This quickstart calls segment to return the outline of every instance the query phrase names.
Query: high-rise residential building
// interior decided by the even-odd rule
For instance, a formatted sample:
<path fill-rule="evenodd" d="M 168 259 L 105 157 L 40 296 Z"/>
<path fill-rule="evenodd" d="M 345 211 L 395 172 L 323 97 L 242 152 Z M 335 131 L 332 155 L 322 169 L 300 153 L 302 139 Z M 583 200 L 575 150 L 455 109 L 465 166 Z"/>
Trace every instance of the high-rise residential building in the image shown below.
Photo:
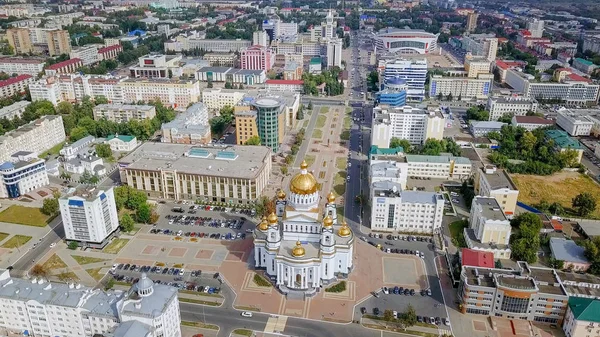
<path fill-rule="evenodd" d="M 492 165 L 488 165 L 479 169 L 475 181 L 475 191 L 478 195 L 495 198 L 505 215 L 511 216 L 515 213 L 519 191 L 518 189 L 506 171 L 502 169 L 499 169 Z"/>
<path fill-rule="evenodd" d="M 69 54 L 71 59 L 77 58 L 82 60 L 83 65 L 86 66 L 91 65 L 99 61 L 98 56 L 98 49 L 96 45 L 83 45 L 85 46 L 76 47 L 71 50 Z"/>
<path fill-rule="evenodd" d="M 14 50 L 15 54 L 28 54 L 33 52 L 33 45 L 30 37 L 28 28 L 9 28 L 6 32 L 6 36 L 9 44 Z"/>
<path fill-rule="evenodd" d="M 84 187 L 76 189 L 67 195 L 63 196 L 59 198 L 59 206 L 65 232 L 66 241 L 74 241 L 85 247 L 102 248 L 109 243 L 110 239 L 119 227 L 118 217 L 114 194 L 112 187 L 105 191 L 95 187 Z"/>
<path fill-rule="evenodd" d="M 498 46 L 498 40 L 494 34 L 469 34 L 471 35 L 466 35 L 461 38 L 461 45 L 464 50 L 471 53 L 474 56 L 478 56 L 482 57 L 491 62 L 495 60 L 497 54 Z"/>
<path fill-rule="evenodd" d="M 66 139 L 62 117 L 58 115 L 47 115 L 22 126 L 12 131 L 6 133 L 0 137 L 0 162 L 7 161 L 14 153 L 22 151 L 34 153 L 38 155 L 64 141 Z"/>
<path fill-rule="evenodd" d="M 383 85 L 387 81 L 393 78 L 399 78 L 405 80 L 408 87 L 406 98 L 409 100 L 422 101 L 425 96 L 425 85 L 427 74 L 427 60 L 423 59 L 422 60 L 416 59 L 410 60 L 398 59 L 387 61 L 380 61 L 379 67 L 383 69 Z"/>
<path fill-rule="evenodd" d="M 328 14 L 327 14 L 325 22 L 321 22 L 321 28 L 322 32 L 321 37 L 326 39 L 330 39 L 334 37 L 336 37 L 336 31 L 337 23 L 338 22 L 334 20 L 333 10 L 329 10 Z"/>
<path fill-rule="evenodd" d="M 0 165 L 0 198 L 17 198 L 33 190 L 40 188 L 49 184 L 49 181 L 44 160 L 38 158 L 35 154 L 30 152 L 20 151 L 11 156 L 11 160 L 7 161 Z"/>
<path fill-rule="evenodd" d="M 251 70 L 262 70 L 269 71 L 272 67 L 275 61 L 275 55 L 270 48 L 256 45 L 247 48 L 241 51 L 240 62 L 241 60 L 241 68 Z"/>
<path fill-rule="evenodd" d="M 69 54 L 71 50 L 71 42 L 69 32 L 66 30 L 51 30 L 46 33 L 47 37 L 48 51 L 50 56 L 54 56 L 64 54 Z"/>
<path fill-rule="evenodd" d="M 269 38 L 267 33 L 263 30 L 264 31 L 257 31 L 253 32 L 253 45 L 263 46 L 264 47 L 268 47 L 269 45 Z"/>
<path fill-rule="evenodd" d="M 495 259 L 509 259 L 511 252 L 509 245 L 511 230 L 510 223 L 495 197 L 490 197 L 476 196 L 473 200 L 469 220 L 469 228 L 464 229 L 465 238 L 468 248 L 476 250 L 485 251 L 493 254 Z"/>
<path fill-rule="evenodd" d="M 478 13 L 476 13 L 472 12 L 474 13 L 469 13 L 467 14 L 466 23 L 466 30 L 467 32 L 471 32 L 475 30 L 477 27 Z"/>
<path fill-rule="evenodd" d="M 445 125 L 445 119 L 439 111 L 428 111 L 408 106 L 397 107 L 389 108 L 379 106 L 373 109 L 372 136 L 371 145 L 376 145 L 382 148 L 388 148 L 392 138 L 404 139 L 409 141 L 412 144 L 422 144 L 429 138 L 441 140 L 443 137 L 443 133 Z"/>
<path fill-rule="evenodd" d="M 128 79 L 118 83 L 118 88 L 115 88 L 115 91 L 122 90 L 123 103 L 132 103 L 142 101 L 147 102 L 158 99 L 164 104 L 180 110 L 187 108 L 192 103 L 198 102 L 200 95 L 199 81 L 195 80 L 163 79 Z"/>
<path fill-rule="evenodd" d="M 536 38 L 540 38 L 543 36 L 544 28 L 544 22 L 543 20 L 533 19 L 532 21 L 528 21 L 527 24 L 527 30 L 531 33 L 531 37 Z"/>
<path fill-rule="evenodd" d="M 342 49 L 343 43 L 341 39 L 335 37 L 325 41 L 326 45 L 326 61 L 328 67 L 341 67 L 342 55 Z"/>

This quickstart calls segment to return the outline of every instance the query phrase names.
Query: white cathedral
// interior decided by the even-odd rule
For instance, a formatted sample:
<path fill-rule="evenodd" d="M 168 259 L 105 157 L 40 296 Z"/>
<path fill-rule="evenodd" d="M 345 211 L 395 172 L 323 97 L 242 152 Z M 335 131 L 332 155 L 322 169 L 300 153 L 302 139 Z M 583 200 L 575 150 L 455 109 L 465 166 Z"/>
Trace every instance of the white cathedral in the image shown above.
<path fill-rule="evenodd" d="M 335 196 L 331 192 L 327 197 L 327 202 L 324 210 L 319 210 L 319 185 L 312 173 L 308 172 L 308 165 L 304 160 L 301 165 L 301 172 L 291 179 L 288 197 L 282 189 L 277 193 L 276 212 L 264 217 L 254 231 L 254 251 L 255 267 L 265 269 L 267 275 L 274 279 L 278 288 L 284 293 L 298 291 L 308 295 L 316 293 L 321 286 L 326 285 L 340 277 L 347 277 L 353 266 L 353 251 L 354 235 L 346 223 L 338 225 L 335 201 Z"/>

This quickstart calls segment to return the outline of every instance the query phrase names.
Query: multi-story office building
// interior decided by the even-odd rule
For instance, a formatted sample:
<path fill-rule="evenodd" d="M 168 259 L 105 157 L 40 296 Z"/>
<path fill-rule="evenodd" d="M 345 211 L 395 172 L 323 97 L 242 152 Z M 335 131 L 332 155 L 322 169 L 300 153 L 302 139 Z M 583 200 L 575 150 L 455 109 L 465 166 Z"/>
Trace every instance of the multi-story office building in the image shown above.
<path fill-rule="evenodd" d="M 503 126 L 507 125 L 507 123 L 500 122 L 496 121 L 480 121 L 470 120 L 469 130 L 474 137 L 484 137 L 490 132 L 500 132 Z"/>
<path fill-rule="evenodd" d="M 33 190 L 40 188 L 49 184 L 49 181 L 44 160 L 40 159 L 34 154 L 30 152 L 25 152 L 21 151 L 16 153 L 12 156 L 10 161 L 5 162 L 0 165 L 0 198 L 17 198 Z"/>
<path fill-rule="evenodd" d="M 104 247 L 119 227 L 118 217 L 114 194 L 112 187 L 105 191 L 92 187 L 76 188 L 73 192 L 59 198 L 59 205 L 67 242 L 68 241 L 75 241 L 84 246 L 98 248 Z"/>
<path fill-rule="evenodd" d="M 509 216 L 513 215 L 516 209 L 517 199 L 519 194 L 519 190 L 505 170 L 496 168 L 495 166 L 489 165 L 478 170 L 476 179 L 475 180 L 475 191 L 478 195 L 495 198 L 505 214 Z"/>
<path fill-rule="evenodd" d="M 30 75 L 17 75 L 19 76 L 9 78 L 9 79 L 0 81 L 0 97 L 8 97 L 12 96 L 16 94 L 21 94 L 25 93 L 29 85 L 34 82 L 34 78 Z"/>
<path fill-rule="evenodd" d="M 435 233 L 441 227 L 443 214 L 444 199 L 441 194 L 433 192 L 407 191 L 402 191 L 400 184 L 385 180 L 386 181 L 377 181 L 371 184 L 371 203 L 372 207 L 371 222 L 371 229 L 379 231 L 389 231 L 429 233 L 430 234 Z"/>
<path fill-rule="evenodd" d="M 574 58 L 573 61 L 573 68 L 574 68 L 583 72 L 587 74 L 591 74 L 599 67 L 596 65 L 592 62 L 591 61 L 580 58 Z"/>
<path fill-rule="evenodd" d="M 11 155 L 19 151 L 33 152 L 34 154 L 38 155 L 60 143 L 65 141 L 65 134 L 62 117 L 58 115 L 50 115 L 42 117 L 5 134 L 0 137 L 0 162 L 9 160 Z"/>
<path fill-rule="evenodd" d="M 150 142 L 143 144 L 127 156 L 119 160 L 119 168 L 121 176 L 121 181 L 132 187 L 143 191 L 153 198 L 183 200 L 198 200 L 204 202 L 225 202 L 232 205 L 251 205 L 258 198 L 269 183 L 269 176 L 271 172 L 271 150 L 263 146 L 196 147 L 183 144 L 155 143 Z"/>
<path fill-rule="evenodd" d="M 557 116 L 556 124 L 572 136 L 589 136 L 595 124 L 594 119 L 588 116 L 571 111 L 570 109 L 563 108 L 558 111 Z"/>
<path fill-rule="evenodd" d="M 538 102 L 533 97 L 518 97 L 496 96 L 492 96 L 488 98 L 486 109 L 489 111 L 489 121 L 496 121 L 501 117 L 509 115 L 516 116 L 524 116 L 529 112 L 536 112 L 538 107 Z"/>
<path fill-rule="evenodd" d="M 516 127 L 521 127 L 529 131 L 532 131 L 539 128 L 548 127 L 555 125 L 555 121 L 536 116 L 513 116 L 510 124 Z"/>
<path fill-rule="evenodd" d="M 589 274 L 580 274 L 541 267 L 533 267 L 524 262 L 518 262 L 516 270 L 510 269 L 500 269 L 462 266 L 458 293 L 462 312 L 466 313 L 555 324 L 561 324 L 565 320 L 564 327 L 571 328 L 573 323 L 565 319 L 565 314 L 568 310 L 569 299 L 575 297 L 575 303 L 582 303 L 584 297 L 590 299 L 600 297 L 600 279 Z M 574 337 L 582 335 L 570 335 Z"/>
<path fill-rule="evenodd" d="M 477 78 L 479 74 L 490 74 L 491 68 L 491 62 L 481 57 L 467 56 L 464 63 L 465 72 L 467 73 L 467 77 L 472 78 Z"/>
<path fill-rule="evenodd" d="M 34 76 L 38 76 L 43 70 L 45 65 L 45 61 L 44 59 L 8 57 L 9 58 L 0 58 L 0 72 L 3 72 L 7 74 L 15 74 L 22 75 L 22 74 Z"/>
<path fill-rule="evenodd" d="M 592 298 L 570 297 L 568 301 L 568 307 L 564 319 L 562 327 L 566 337 L 589 336 L 595 329 L 597 335 L 600 328 L 600 317 L 597 312 L 600 312 L 600 300 L 596 298 Z"/>
<path fill-rule="evenodd" d="M 388 181 L 400 185 L 401 189 L 405 191 L 408 177 L 408 166 L 403 157 L 386 156 L 386 159 L 374 159 L 369 161 L 369 182 L 371 185 L 376 182 L 383 181 Z"/>
<path fill-rule="evenodd" d="M 83 66 L 83 61 L 78 58 L 71 58 L 71 59 L 60 62 L 47 67 L 45 71 L 46 76 L 54 76 L 58 74 L 69 74 L 74 73 Z"/>
<path fill-rule="evenodd" d="M 132 103 L 142 101 L 146 102 L 158 99 L 164 104 L 172 107 L 176 109 L 184 109 L 192 103 L 198 102 L 200 95 L 199 81 L 195 80 L 159 79 L 126 79 L 118 84 L 122 91 L 123 102 L 128 103 Z"/>
<path fill-rule="evenodd" d="M 28 54 L 33 53 L 33 45 L 30 37 L 28 28 L 9 28 L 6 32 L 6 36 L 9 44 L 13 49 L 16 54 Z"/>
<path fill-rule="evenodd" d="M 48 48 L 48 52 L 50 56 L 65 54 L 69 54 L 71 50 L 71 42 L 69 32 L 66 30 L 51 30 L 46 32 L 46 37 Z"/>
<path fill-rule="evenodd" d="M 243 98 L 246 93 L 247 92 L 233 89 L 211 88 L 207 88 L 202 91 L 202 101 L 206 106 L 210 110 L 218 111 L 226 106 L 234 106 Z"/>
<path fill-rule="evenodd" d="M 12 119 L 17 116 L 20 117 L 25 110 L 31 103 L 32 102 L 26 101 L 18 101 L 8 106 L 4 107 L 0 109 L 0 119 L 4 118 L 11 119 Z"/>
<path fill-rule="evenodd" d="M 493 254 L 495 259 L 506 259 L 510 258 L 511 251 L 509 245 L 511 230 L 510 222 L 502 210 L 497 200 L 493 197 L 476 196 L 472 202 L 469 220 L 469 227 L 464 229 L 464 235 L 468 248 L 476 250 L 485 251 Z"/>
<path fill-rule="evenodd" d="M 472 175 L 472 163 L 468 158 L 462 157 L 456 157 L 446 154 L 437 156 L 417 155 L 406 155 L 405 160 L 407 164 L 407 173 L 409 177 L 444 179 L 464 180 L 468 178 Z"/>
<path fill-rule="evenodd" d="M 438 139 L 442 139 L 445 125 L 445 120 L 439 111 L 428 111 L 408 106 L 389 108 L 379 106 L 373 109 L 372 136 L 371 145 L 376 145 L 382 148 L 388 148 L 392 138 L 406 139 L 412 144 L 423 144 L 428 138 Z"/>
<path fill-rule="evenodd" d="M 468 13 L 467 16 L 466 26 L 466 30 L 467 32 L 471 32 L 475 30 L 477 27 L 478 13 Z"/>
<path fill-rule="evenodd" d="M 115 122 L 124 123 L 132 120 L 136 120 L 140 121 L 154 118 L 156 115 L 156 108 L 151 105 L 134 105 L 112 104 L 101 104 L 93 107 L 93 116 L 95 120 L 104 119 Z"/>
<path fill-rule="evenodd" d="M 377 92 L 377 100 L 380 105 L 385 105 L 393 107 L 401 107 L 406 105 L 408 85 L 405 79 L 399 78 L 393 78 L 385 79 L 384 89 Z"/>
<path fill-rule="evenodd" d="M 0 270 L 0 304 L 4 310 L 0 311 L 0 325 L 10 335 L 81 337 L 103 336 L 124 337 L 134 336 L 147 337 L 181 337 L 179 304 L 177 288 L 162 284 L 155 284 L 143 273 L 140 280 L 127 291 L 115 290 L 104 291 L 97 288 L 89 288 L 78 284 L 49 282 L 41 278 L 26 279 L 12 278 L 9 270 Z"/>
<path fill-rule="evenodd" d="M 255 70 L 241 69 L 226 67 L 203 67 L 197 71 L 197 77 L 200 81 L 207 82 L 228 82 L 232 84 L 255 85 L 265 83 L 266 79 L 266 70 Z"/>
<path fill-rule="evenodd" d="M 465 51 L 469 52 L 474 56 L 478 56 L 482 57 L 491 62 L 495 60 L 497 54 L 498 44 L 498 40 L 494 34 L 469 34 L 471 35 L 466 35 L 461 38 L 461 46 Z"/>
<path fill-rule="evenodd" d="M 179 76 L 181 71 L 179 63 L 182 59 L 182 55 L 173 55 L 151 54 L 138 58 L 138 65 L 129 68 L 131 77 L 136 78 L 170 78 L 174 76 Z"/>
<path fill-rule="evenodd" d="M 515 69 L 507 69 L 505 81 L 514 89 L 527 97 L 532 97 L 539 101 L 552 99 L 564 101 L 567 105 L 579 105 L 596 104 L 600 88 L 600 85 L 591 83 L 590 80 L 572 73 L 561 77 L 559 81 L 543 82 L 537 82 L 534 76 L 521 72 Z"/>
<path fill-rule="evenodd" d="M 480 74 L 475 78 L 432 75 L 430 79 L 430 86 L 429 97 L 436 97 L 440 95 L 445 97 L 451 94 L 454 99 L 461 98 L 461 100 L 467 99 L 487 99 L 492 89 L 493 74 Z"/>
<path fill-rule="evenodd" d="M 532 38 L 540 38 L 543 36 L 544 28 L 544 22 L 543 20 L 533 19 L 532 21 L 528 21 L 527 24 L 527 29 L 530 33 Z"/>
<path fill-rule="evenodd" d="M 76 58 L 81 60 L 84 66 L 92 65 L 99 61 L 98 58 L 98 49 L 96 45 L 84 45 L 86 46 L 76 47 L 70 51 L 69 55 L 72 60 Z"/>
<path fill-rule="evenodd" d="M 381 60 L 379 63 L 379 67 L 382 73 L 384 80 L 382 84 L 392 78 L 400 78 L 405 80 L 408 86 L 407 99 L 410 100 L 422 101 L 425 96 L 425 83 L 427 75 L 427 59 L 419 60 L 415 59 L 411 60 L 397 59 L 392 60 Z"/>
<path fill-rule="evenodd" d="M 250 47 L 253 42 L 249 40 L 233 39 L 203 39 L 191 37 L 190 38 L 182 37 L 180 41 L 169 40 L 165 42 L 165 51 L 174 51 L 178 52 L 190 50 L 199 49 L 209 52 L 238 52 L 245 48 Z"/>
<path fill-rule="evenodd" d="M 267 90 L 276 91 L 289 92 L 298 93 L 302 93 L 304 88 L 303 85 L 304 84 L 303 80 L 284 80 L 270 79 L 265 81 L 266 87 Z"/>
<path fill-rule="evenodd" d="M 273 152 L 277 152 L 285 134 L 285 117 L 284 103 L 276 98 L 267 97 L 261 98 L 255 100 L 251 103 L 254 111 L 256 111 L 256 121 L 258 134 L 261 140 L 261 145 L 269 147 Z"/>
<path fill-rule="evenodd" d="M 192 144 L 205 144 L 211 142 L 211 136 L 210 127 L 208 123 L 208 109 L 203 103 L 199 102 L 189 107 L 185 111 L 177 115 L 173 121 L 165 123 L 161 126 L 161 131 L 162 135 L 161 142 L 169 143 Z"/>
<path fill-rule="evenodd" d="M 255 45 L 242 50 L 240 54 L 240 63 L 242 69 L 251 70 L 262 70 L 269 71 L 272 67 L 275 60 L 275 56 L 268 47 L 259 46 Z"/>
<path fill-rule="evenodd" d="M 203 59 L 209 62 L 210 66 L 217 67 L 235 67 L 238 62 L 238 58 L 236 53 L 206 53 L 203 57 Z"/>

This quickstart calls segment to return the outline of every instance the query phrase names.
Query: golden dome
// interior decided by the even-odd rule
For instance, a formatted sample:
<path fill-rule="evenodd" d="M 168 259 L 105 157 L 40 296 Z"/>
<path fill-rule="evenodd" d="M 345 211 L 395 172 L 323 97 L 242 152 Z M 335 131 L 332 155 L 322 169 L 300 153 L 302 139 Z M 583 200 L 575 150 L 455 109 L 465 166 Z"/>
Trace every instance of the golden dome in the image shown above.
<path fill-rule="evenodd" d="M 336 198 L 335 199 L 335 194 L 334 196 L 333 192 L 331 192 L 327 195 L 327 199 L 328 203 L 334 203 Z"/>
<path fill-rule="evenodd" d="M 348 226 L 346 222 L 345 221 L 342 223 L 342 227 L 338 230 L 338 235 L 341 237 L 346 237 L 350 235 L 352 233 L 350 228 Z"/>
<path fill-rule="evenodd" d="M 329 215 L 327 215 L 323 220 L 323 227 L 332 227 L 333 225 L 333 220 L 331 216 Z"/>
<path fill-rule="evenodd" d="M 286 198 L 286 195 L 284 191 L 280 189 L 277 194 L 277 198 L 281 200 Z"/>
<path fill-rule="evenodd" d="M 277 224 L 278 220 L 278 218 L 277 216 L 273 211 L 267 218 L 268 223 L 271 225 Z"/>
<path fill-rule="evenodd" d="M 258 228 L 263 231 L 266 231 L 268 229 L 268 225 L 267 218 L 263 216 L 262 221 L 259 223 Z"/>
<path fill-rule="evenodd" d="M 318 189 L 318 183 L 313 174 L 306 171 L 308 164 L 304 160 L 300 167 L 302 171 L 292 178 L 290 185 L 290 191 L 297 194 L 306 195 L 315 193 Z"/>
<path fill-rule="evenodd" d="M 302 246 L 300 241 L 297 241 L 295 246 L 292 251 L 292 255 L 295 257 L 303 257 L 305 254 L 305 250 Z"/>

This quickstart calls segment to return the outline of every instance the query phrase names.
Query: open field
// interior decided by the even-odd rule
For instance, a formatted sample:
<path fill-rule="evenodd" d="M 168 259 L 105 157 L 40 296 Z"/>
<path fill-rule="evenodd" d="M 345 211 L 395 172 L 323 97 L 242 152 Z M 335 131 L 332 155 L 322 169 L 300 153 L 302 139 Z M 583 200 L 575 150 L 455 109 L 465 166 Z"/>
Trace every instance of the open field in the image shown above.
<path fill-rule="evenodd" d="M 86 272 L 96 280 L 98 281 L 104 277 L 104 274 L 101 274 L 100 272 L 102 268 L 95 268 L 91 269 L 87 269 Z"/>
<path fill-rule="evenodd" d="M 100 262 L 107 261 L 106 259 L 91 257 L 75 255 L 72 255 L 72 257 L 78 264 L 82 265 Z"/>
<path fill-rule="evenodd" d="M 321 106 L 320 112 L 321 114 L 325 114 L 329 112 L 329 107 L 324 107 L 326 106 L 322 107 Z"/>
<path fill-rule="evenodd" d="M 67 266 L 66 264 L 58 255 L 54 254 L 45 262 L 43 266 L 45 270 L 52 271 L 56 269 L 66 268 Z"/>
<path fill-rule="evenodd" d="M 312 137 L 310 138 L 316 139 L 320 139 L 324 136 L 323 135 L 322 129 L 315 128 L 313 131 Z"/>
<path fill-rule="evenodd" d="M 345 157 L 337 157 L 336 160 L 336 168 L 340 170 L 345 170 L 347 166 L 347 158 Z"/>
<path fill-rule="evenodd" d="M 325 126 L 327 118 L 325 115 L 319 115 L 317 118 L 316 124 L 315 127 L 318 128 L 323 128 Z"/>
<path fill-rule="evenodd" d="M 50 149 L 44 152 L 39 155 L 39 158 L 45 159 L 48 155 L 58 155 L 60 150 L 61 150 L 65 143 L 66 142 L 61 142 Z"/>
<path fill-rule="evenodd" d="M 55 275 L 57 278 L 62 281 L 79 281 L 79 277 L 73 272 L 66 272 Z"/>
<path fill-rule="evenodd" d="M 539 204 L 543 199 L 549 203 L 557 202 L 561 204 L 569 214 L 573 214 L 572 205 L 572 199 L 579 194 L 583 192 L 587 192 L 593 195 L 598 203 L 600 203 L 600 186 L 587 176 L 576 172 L 569 172 L 563 171 L 550 176 L 521 175 L 519 174 L 511 175 L 512 179 L 520 190 L 518 200 L 526 204 L 531 205 Z M 590 216 L 594 218 L 600 218 L 600 210 L 598 207 Z"/>
<path fill-rule="evenodd" d="M 32 239 L 32 237 L 31 236 L 19 235 L 15 235 L 5 242 L 1 247 L 4 248 L 17 248 L 22 246 Z"/>
<path fill-rule="evenodd" d="M 129 239 L 114 238 L 112 242 L 107 245 L 103 250 L 104 253 L 114 254 L 118 254 L 121 249 L 129 242 Z"/>
<path fill-rule="evenodd" d="M 43 214 L 39 208 L 27 207 L 16 205 L 12 205 L 2 212 L 0 214 L 0 222 L 12 223 L 40 227 L 45 227 L 49 219 L 48 216 Z"/>

